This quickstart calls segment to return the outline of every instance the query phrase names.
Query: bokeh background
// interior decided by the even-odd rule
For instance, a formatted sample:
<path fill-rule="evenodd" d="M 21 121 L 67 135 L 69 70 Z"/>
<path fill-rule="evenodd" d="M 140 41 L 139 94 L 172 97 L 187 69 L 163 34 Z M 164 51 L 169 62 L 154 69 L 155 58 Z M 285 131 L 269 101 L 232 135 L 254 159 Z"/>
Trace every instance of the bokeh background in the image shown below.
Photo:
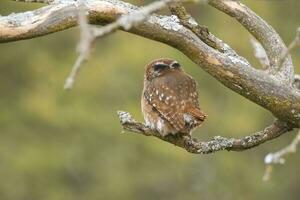
<path fill-rule="evenodd" d="M 211 155 L 192 155 L 179 148 L 154 138 L 127 133 L 123 133 L 116 114 L 116 110 L 125 110 L 130 112 L 141 121 L 140 98 L 142 88 L 144 65 L 153 59 L 161 57 L 169 57 L 180 61 L 188 73 L 192 74 L 199 84 L 200 102 L 203 109 L 209 116 L 205 124 L 193 133 L 204 141 L 215 135 L 238 137 L 252 133 L 261 129 L 272 122 L 273 118 L 269 112 L 229 90 L 198 67 L 177 50 L 160 43 L 120 31 L 99 41 L 92 55 L 79 74 L 73 90 L 69 92 L 63 90 L 63 84 L 76 58 L 75 48 L 79 37 L 79 28 L 73 28 L 65 31 L 34 39 L 9 43 L 0 45 L 0 200 L 47 200 L 150 199 L 170 199 L 174 200 L 191 199 L 220 199 L 224 200 L 239 199 L 275 199 L 300 199 L 299 189 L 300 181 L 299 169 L 300 163 L 299 153 L 289 157 L 285 165 L 276 166 L 270 182 L 263 182 L 264 165 L 263 160 L 266 154 L 277 150 L 288 144 L 295 135 L 295 131 L 256 148 L 243 152 L 221 152 Z M 253 55 L 253 51 L 249 42 L 250 35 L 234 20 L 206 5 L 189 6 L 189 10 L 201 24 L 207 25 L 213 33 L 228 43 L 255 66 L 259 66 Z M 286 43 L 291 42 L 299 25 L 300 11 L 300 0 L 247 0 L 243 1 L 274 27 L 280 34 Z M 0 15 L 6 15 L 10 13 L 31 10 L 42 6 L 42 4 L 20 3 L 7 0 L 0 0 Z M 299 49 L 292 53 L 297 72 L 300 72 Z M 130 1 L 137 5 L 143 5 L 151 1 Z"/>

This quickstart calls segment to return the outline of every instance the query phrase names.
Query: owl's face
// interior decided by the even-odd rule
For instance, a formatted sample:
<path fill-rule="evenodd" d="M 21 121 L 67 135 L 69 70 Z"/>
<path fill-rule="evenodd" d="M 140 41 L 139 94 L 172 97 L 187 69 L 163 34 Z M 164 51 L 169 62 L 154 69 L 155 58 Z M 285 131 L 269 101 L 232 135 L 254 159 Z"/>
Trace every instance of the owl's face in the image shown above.
<path fill-rule="evenodd" d="M 156 78 L 164 75 L 171 72 L 182 72 L 181 66 L 177 61 L 170 59 L 166 58 L 162 58 L 153 61 L 146 66 L 146 76 L 145 78 L 149 81 L 150 81 Z"/>

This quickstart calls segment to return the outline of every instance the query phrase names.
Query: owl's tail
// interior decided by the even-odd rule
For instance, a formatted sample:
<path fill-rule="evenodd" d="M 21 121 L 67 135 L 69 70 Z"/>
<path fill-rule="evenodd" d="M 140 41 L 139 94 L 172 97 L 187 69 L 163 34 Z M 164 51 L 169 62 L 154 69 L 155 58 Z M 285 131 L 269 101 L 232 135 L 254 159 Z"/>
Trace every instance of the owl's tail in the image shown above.
<path fill-rule="evenodd" d="M 193 116 L 195 118 L 201 121 L 204 121 L 207 116 L 207 114 L 206 114 L 198 108 L 192 108 L 187 111 L 187 112 Z"/>

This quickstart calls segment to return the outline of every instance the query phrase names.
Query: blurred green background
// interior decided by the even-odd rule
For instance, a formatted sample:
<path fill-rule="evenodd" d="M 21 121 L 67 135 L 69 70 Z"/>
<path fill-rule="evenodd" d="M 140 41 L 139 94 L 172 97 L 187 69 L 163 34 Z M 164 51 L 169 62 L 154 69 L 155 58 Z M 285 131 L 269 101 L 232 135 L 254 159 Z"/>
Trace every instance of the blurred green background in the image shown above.
<path fill-rule="evenodd" d="M 161 57 L 171 57 L 181 62 L 187 72 L 193 75 L 199 84 L 200 102 L 203 109 L 209 116 L 205 124 L 193 133 L 204 141 L 215 135 L 238 137 L 253 133 L 271 123 L 273 119 L 270 113 L 226 88 L 194 64 L 178 51 L 163 44 L 120 31 L 99 41 L 91 57 L 78 76 L 73 90 L 69 92 L 63 90 L 63 84 L 76 58 L 75 48 L 79 37 L 78 27 L 39 38 L 0 45 L 0 199 L 5 200 L 50 200 L 147 199 L 170 199 L 174 200 L 191 199 L 220 199 L 224 200 L 239 199 L 299 199 L 300 176 L 298 172 L 300 164 L 299 154 L 291 155 L 284 166 L 276 166 L 270 182 L 262 182 L 264 167 L 263 159 L 266 154 L 280 149 L 291 141 L 296 132 L 290 133 L 256 148 L 243 152 L 220 152 L 210 155 L 192 155 L 179 148 L 154 138 L 127 133 L 123 134 L 116 113 L 117 109 L 131 112 L 137 119 L 142 120 L 140 105 L 144 66 L 153 59 Z M 228 43 L 255 66 L 259 65 L 255 59 L 249 40 L 250 36 L 240 25 L 229 17 L 206 5 L 189 6 L 189 10 L 201 24 L 207 25 L 213 33 Z M 243 1 L 273 26 L 280 34 L 286 43 L 291 42 L 299 25 L 300 11 L 300 0 L 248 0 Z M 31 10 L 42 6 L 42 4 L 20 3 L 7 0 L 0 0 L 0 15 L 6 15 L 10 13 Z M 299 50 L 295 50 L 292 54 L 295 66 L 300 66 Z M 137 5 L 143 5 L 151 1 L 130 1 Z M 299 74 L 300 69 L 295 67 Z"/>

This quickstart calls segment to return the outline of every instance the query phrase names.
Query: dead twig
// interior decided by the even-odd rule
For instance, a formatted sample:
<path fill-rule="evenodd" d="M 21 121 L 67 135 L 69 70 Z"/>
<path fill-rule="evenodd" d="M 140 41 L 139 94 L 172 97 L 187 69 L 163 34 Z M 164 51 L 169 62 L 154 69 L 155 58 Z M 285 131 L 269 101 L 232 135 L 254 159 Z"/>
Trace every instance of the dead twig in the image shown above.
<path fill-rule="evenodd" d="M 295 48 L 300 45 L 300 27 L 298 27 L 296 31 L 296 35 L 292 42 L 290 44 L 284 53 L 283 53 L 278 62 L 278 68 L 282 68 L 281 67 L 283 64 L 285 60 L 289 55 L 291 51 Z"/>
<path fill-rule="evenodd" d="M 262 66 L 263 69 L 267 70 L 269 68 L 270 64 L 268 57 L 264 49 L 260 43 L 255 39 L 252 37 L 250 40 L 251 43 L 254 50 L 254 54 L 255 56 L 259 61 Z"/>
<path fill-rule="evenodd" d="M 294 139 L 289 145 L 282 149 L 274 153 L 270 153 L 265 157 L 264 161 L 266 165 L 266 169 L 263 178 L 264 181 L 268 181 L 269 180 L 271 176 L 271 172 L 273 171 L 273 165 L 282 164 L 286 163 L 285 162 L 285 157 L 289 155 L 290 154 L 295 153 L 300 142 L 300 130 L 297 135 Z"/>
<path fill-rule="evenodd" d="M 83 3 L 80 7 L 80 10 L 78 20 L 81 32 L 81 38 L 78 47 L 79 55 L 76 60 L 75 64 L 74 64 L 70 73 L 66 80 L 64 85 L 64 89 L 72 89 L 76 76 L 79 71 L 81 66 L 88 58 L 92 44 L 95 40 L 105 36 L 121 28 L 127 31 L 133 27 L 138 25 L 143 22 L 153 13 L 165 7 L 172 2 L 179 2 L 179 0 L 163 0 L 161 1 L 157 1 L 145 6 L 139 10 L 122 16 L 114 22 L 100 28 L 94 28 L 96 27 L 91 28 L 88 24 L 85 13 Z"/>

